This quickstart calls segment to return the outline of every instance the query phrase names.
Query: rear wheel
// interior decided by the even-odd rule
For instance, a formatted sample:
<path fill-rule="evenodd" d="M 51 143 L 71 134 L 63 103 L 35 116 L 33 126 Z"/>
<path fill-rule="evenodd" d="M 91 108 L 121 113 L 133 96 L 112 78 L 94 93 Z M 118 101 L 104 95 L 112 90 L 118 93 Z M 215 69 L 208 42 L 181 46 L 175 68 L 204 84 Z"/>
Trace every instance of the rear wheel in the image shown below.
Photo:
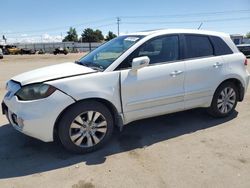
<path fill-rule="evenodd" d="M 224 117 L 230 115 L 234 110 L 237 104 L 238 98 L 238 91 L 236 87 L 233 83 L 229 82 L 227 82 L 218 87 L 215 93 L 213 98 L 212 103 L 209 109 L 210 114 L 216 117 Z"/>
<path fill-rule="evenodd" d="M 108 141 L 112 134 L 113 130 L 113 119 L 111 114 L 107 107 L 101 103 L 93 101 L 88 101 L 84 102 L 81 102 L 69 108 L 63 115 L 59 123 L 59 137 L 64 147 L 70 151 L 77 153 L 85 153 L 94 151 L 102 146 Z"/>

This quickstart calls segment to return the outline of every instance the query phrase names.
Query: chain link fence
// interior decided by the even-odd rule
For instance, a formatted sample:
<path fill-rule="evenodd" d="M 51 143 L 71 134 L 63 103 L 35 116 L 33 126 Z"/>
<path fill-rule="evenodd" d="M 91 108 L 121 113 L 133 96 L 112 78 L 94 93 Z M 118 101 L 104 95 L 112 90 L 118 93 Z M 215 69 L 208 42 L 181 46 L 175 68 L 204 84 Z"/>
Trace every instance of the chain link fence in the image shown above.
<path fill-rule="evenodd" d="M 28 44 L 23 43 L 19 43 L 13 44 L 19 48 L 23 48 L 35 50 L 42 50 L 46 53 L 53 53 L 53 51 L 57 48 L 68 48 L 70 52 L 84 52 L 91 51 L 100 46 L 103 43 L 87 43 L 69 42 L 58 42 L 54 43 L 26 43 Z"/>

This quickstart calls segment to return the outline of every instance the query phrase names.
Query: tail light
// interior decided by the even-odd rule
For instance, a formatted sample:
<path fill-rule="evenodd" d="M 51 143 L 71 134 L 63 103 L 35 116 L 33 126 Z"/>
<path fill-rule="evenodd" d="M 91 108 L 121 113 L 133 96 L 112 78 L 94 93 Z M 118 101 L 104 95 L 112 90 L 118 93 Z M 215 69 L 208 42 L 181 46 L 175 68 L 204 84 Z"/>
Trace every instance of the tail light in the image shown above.
<path fill-rule="evenodd" d="M 247 66 L 248 62 L 247 57 L 244 62 L 244 65 Z"/>

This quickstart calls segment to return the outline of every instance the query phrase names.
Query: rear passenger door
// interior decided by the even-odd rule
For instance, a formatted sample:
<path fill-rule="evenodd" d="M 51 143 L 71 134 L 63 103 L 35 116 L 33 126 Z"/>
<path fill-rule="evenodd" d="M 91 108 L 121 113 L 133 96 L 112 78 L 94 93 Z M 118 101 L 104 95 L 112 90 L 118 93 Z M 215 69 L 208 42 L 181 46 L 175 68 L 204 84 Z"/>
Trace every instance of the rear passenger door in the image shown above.
<path fill-rule="evenodd" d="M 185 90 L 185 94 L 184 98 L 185 102 L 185 110 L 190 108 L 206 106 L 210 104 L 215 89 L 221 81 L 221 76 L 223 72 L 223 68 L 224 64 L 222 57 L 218 56 L 215 56 L 214 52 L 214 48 L 210 37 L 206 35 L 185 34 L 183 39 L 185 48 L 185 60 L 186 72 L 184 86 Z"/>

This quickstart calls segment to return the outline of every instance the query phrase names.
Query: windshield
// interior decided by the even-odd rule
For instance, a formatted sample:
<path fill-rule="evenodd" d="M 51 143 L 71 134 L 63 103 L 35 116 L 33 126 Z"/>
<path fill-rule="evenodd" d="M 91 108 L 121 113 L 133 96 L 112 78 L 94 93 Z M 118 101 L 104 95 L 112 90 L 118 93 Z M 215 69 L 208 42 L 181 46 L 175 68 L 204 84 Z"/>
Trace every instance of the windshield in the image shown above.
<path fill-rule="evenodd" d="M 92 68 L 96 70 L 103 71 L 110 65 L 121 55 L 137 42 L 144 36 L 133 35 L 127 36 L 129 35 L 126 36 L 120 36 L 104 44 L 88 54 L 80 59 L 80 60 L 76 62 L 76 63 Z"/>

